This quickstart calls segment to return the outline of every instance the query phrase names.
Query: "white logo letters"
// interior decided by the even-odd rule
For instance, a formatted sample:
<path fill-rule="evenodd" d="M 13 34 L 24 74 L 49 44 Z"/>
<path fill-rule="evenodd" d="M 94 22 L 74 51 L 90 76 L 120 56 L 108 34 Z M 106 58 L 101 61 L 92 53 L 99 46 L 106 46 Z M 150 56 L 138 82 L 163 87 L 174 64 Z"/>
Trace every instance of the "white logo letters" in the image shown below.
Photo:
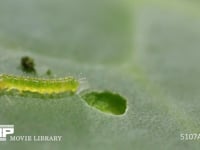
<path fill-rule="evenodd" d="M 0 141 L 6 141 L 6 139 L 7 135 L 15 133 L 14 132 L 14 125 L 0 125 Z"/>

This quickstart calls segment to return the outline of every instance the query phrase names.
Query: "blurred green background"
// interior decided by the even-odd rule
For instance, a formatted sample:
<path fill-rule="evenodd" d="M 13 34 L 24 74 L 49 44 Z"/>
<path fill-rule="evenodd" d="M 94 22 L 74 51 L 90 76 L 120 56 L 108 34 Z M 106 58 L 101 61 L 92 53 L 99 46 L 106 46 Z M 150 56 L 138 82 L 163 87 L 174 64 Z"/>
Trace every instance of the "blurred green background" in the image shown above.
<path fill-rule="evenodd" d="M 0 73 L 19 75 L 23 74 L 20 68 L 20 57 L 27 55 L 34 58 L 39 76 L 44 76 L 47 69 L 51 69 L 54 76 L 59 77 L 70 75 L 80 78 L 85 77 L 89 85 L 89 90 L 107 90 L 121 94 L 126 98 L 128 105 L 128 111 L 121 116 L 108 115 L 90 107 L 77 95 L 51 99 L 37 98 L 32 96 L 24 97 L 17 95 L 1 94 L 0 99 L 0 124 L 15 124 L 15 135 L 63 135 L 63 142 L 0 142 L 0 149 L 9 150 L 13 149 L 46 150 L 60 149 L 81 150 L 119 150 L 124 149 L 129 150 L 138 149 L 142 150 L 169 149 L 199 149 L 200 145 L 198 140 L 188 141 L 180 140 L 180 133 L 200 133 L 200 126 L 199 112 L 200 105 L 199 97 L 200 85 L 200 28 L 200 5 L 198 0 L 173 0 L 168 1 L 156 0 L 104 0 L 98 1 L 92 0 L 0 0 Z"/>

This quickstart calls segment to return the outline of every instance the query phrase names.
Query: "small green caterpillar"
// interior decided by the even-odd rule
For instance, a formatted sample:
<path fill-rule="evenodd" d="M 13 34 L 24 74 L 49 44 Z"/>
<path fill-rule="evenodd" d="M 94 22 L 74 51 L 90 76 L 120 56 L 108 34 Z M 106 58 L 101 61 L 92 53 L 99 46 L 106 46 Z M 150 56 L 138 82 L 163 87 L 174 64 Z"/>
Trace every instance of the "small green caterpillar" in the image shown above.
<path fill-rule="evenodd" d="M 0 74 L 0 90 L 8 90 L 6 91 L 12 90 L 16 90 L 20 92 L 26 91 L 28 92 L 32 92 L 42 94 L 56 94 L 66 92 L 73 92 L 73 93 L 77 92 L 78 89 L 80 84 L 78 80 L 73 77 L 68 77 L 56 79 L 41 79 L 29 77 L 20 76 L 8 75 L 4 74 Z"/>

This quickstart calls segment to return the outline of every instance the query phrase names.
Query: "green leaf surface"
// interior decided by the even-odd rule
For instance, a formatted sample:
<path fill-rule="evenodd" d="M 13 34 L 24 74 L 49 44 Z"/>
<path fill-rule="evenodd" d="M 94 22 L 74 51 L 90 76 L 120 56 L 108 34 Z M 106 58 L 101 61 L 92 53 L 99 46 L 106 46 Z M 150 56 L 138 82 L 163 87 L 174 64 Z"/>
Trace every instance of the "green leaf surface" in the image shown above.
<path fill-rule="evenodd" d="M 24 56 L 29 56 L 35 60 L 35 67 L 39 77 L 49 78 L 45 71 L 50 69 L 53 77 L 64 77 L 70 75 L 80 78 L 87 78 L 82 86 L 87 86 L 90 91 L 108 91 L 119 94 L 126 99 L 127 109 L 124 115 L 111 115 L 100 111 L 87 104 L 79 94 L 45 98 L 41 95 L 36 97 L 31 94 L 24 96 L 17 94 L 0 94 L 0 124 L 15 124 L 15 136 L 20 135 L 63 135 L 62 142 L 0 142 L 0 149 L 9 150 L 13 149 L 46 150 L 62 149 L 79 150 L 130 150 L 137 149 L 141 150 L 170 149 L 199 149 L 199 140 L 183 141 L 180 137 L 180 133 L 200 133 L 200 110 L 199 92 L 200 88 L 200 41 L 200 14 L 198 1 L 182 1 L 178 0 L 166 2 L 159 0 L 148 1 L 110 0 L 95 1 L 91 0 L 17 0 L 13 1 L 3 0 L 0 3 L 0 73 L 19 75 L 24 74 L 20 68 L 20 59 Z"/>

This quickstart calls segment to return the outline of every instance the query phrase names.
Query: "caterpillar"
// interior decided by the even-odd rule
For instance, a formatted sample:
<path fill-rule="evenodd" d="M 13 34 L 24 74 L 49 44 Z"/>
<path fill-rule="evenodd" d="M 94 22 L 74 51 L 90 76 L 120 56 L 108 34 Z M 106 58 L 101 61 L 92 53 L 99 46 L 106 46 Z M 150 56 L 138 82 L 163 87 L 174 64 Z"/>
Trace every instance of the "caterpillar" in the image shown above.
<path fill-rule="evenodd" d="M 4 74 L 0 74 L 0 90 L 4 90 L 8 91 L 12 90 L 16 90 L 20 92 L 32 92 L 42 94 L 55 94 L 67 92 L 71 92 L 73 93 L 77 92 L 78 89 L 80 84 L 78 80 L 73 77 L 68 77 L 56 79 L 45 79 L 29 77 L 22 76 L 8 75 Z"/>

